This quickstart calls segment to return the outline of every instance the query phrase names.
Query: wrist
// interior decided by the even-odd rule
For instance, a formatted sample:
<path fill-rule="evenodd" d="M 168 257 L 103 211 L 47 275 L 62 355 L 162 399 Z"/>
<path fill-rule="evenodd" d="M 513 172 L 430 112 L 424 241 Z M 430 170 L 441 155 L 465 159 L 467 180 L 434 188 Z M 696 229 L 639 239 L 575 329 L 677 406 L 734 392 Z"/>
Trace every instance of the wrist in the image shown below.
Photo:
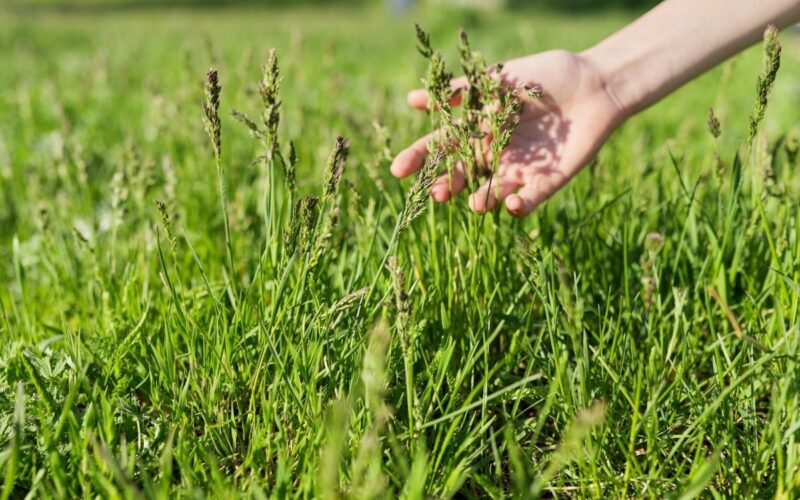
<path fill-rule="evenodd" d="M 614 65 L 614 59 L 603 52 L 602 48 L 596 46 L 575 54 L 585 69 L 592 74 L 596 82 L 596 91 L 600 98 L 608 102 L 613 112 L 612 122 L 614 126 L 621 124 L 636 112 L 633 82 L 619 80 L 619 65 Z"/>
<path fill-rule="evenodd" d="M 622 123 L 642 109 L 641 104 L 644 100 L 644 96 L 636 77 L 636 72 L 631 63 L 627 62 L 621 54 L 615 54 L 613 49 L 605 46 L 601 43 L 577 54 L 583 61 L 595 74 L 599 82 L 599 91 L 603 93 L 605 98 L 609 100 L 616 110 L 615 122 Z"/>

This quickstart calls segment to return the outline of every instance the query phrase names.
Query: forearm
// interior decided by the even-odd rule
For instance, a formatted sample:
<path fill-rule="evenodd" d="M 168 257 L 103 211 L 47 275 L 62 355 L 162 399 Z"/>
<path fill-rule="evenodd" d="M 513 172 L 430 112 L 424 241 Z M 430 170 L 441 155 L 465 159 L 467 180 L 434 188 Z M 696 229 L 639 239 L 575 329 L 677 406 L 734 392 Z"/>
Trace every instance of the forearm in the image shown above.
<path fill-rule="evenodd" d="M 624 118 L 646 108 L 685 83 L 759 40 L 769 23 L 781 29 L 800 20 L 800 0 L 666 0 L 633 23 L 581 54 L 602 74 L 608 92 L 620 107 Z"/>

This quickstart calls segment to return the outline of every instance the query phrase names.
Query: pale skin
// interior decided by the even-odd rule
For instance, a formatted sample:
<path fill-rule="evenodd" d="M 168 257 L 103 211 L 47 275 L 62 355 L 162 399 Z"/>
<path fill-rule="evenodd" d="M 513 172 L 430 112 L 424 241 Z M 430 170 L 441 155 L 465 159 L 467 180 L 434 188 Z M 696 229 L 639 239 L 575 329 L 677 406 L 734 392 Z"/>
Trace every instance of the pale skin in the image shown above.
<path fill-rule="evenodd" d="M 509 83 L 541 88 L 543 99 L 526 99 L 519 123 L 493 177 L 470 194 L 469 205 L 477 214 L 503 205 L 513 216 L 525 216 L 561 188 L 591 161 L 611 133 L 627 119 L 726 59 L 760 40 L 766 27 L 771 24 L 781 29 L 800 21 L 800 0 L 666 0 L 637 20 L 584 52 L 548 51 L 504 62 L 502 78 Z M 430 136 L 425 136 L 399 153 L 391 165 L 391 174 L 401 178 L 420 170 L 427 155 Z M 437 202 L 446 202 L 466 189 L 468 183 L 464 172 L 458 164 L 450 175 L 444 174 L 432 185 L 431 194 Z M 425 90 L 414 90 L 408 94 L 408 103 L 416 109 L 427 110 L 428 98 Z M 464 79 L 455 79 L 452 84 L 454 88 L 464 88 Z"/>

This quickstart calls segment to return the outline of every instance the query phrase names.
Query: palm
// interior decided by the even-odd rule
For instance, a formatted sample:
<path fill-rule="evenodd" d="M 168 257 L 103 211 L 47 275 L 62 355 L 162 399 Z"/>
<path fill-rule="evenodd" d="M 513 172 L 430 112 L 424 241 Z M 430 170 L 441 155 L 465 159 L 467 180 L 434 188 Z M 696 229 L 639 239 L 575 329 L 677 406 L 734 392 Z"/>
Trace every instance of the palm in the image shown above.
<path fill-rule="evenodd" d="M 502 76 L 506 84 L 537 86 L 543 91 L 544 97 L 537 99 L 526 99 L 520 119 L 508 146 L 501 154 L 498 169 L 491 179 L 476 189 L 470 197 L 470 205 L 474 211 L 481 213 L 494 208 L 498 201 L 505 200 L 506 207 L 513 215 L 526 215 L 572 178 L 595 154 L 616 124 L 619 111 L 603 88 L 601 80 L 577 55 L 561 51 L 552 51 L 506 62 Z M 429 136 L 419 140 L 398 155 L 392 166 L 392 172 L 400 178 L 420 169 L 426 153 Z M 461 166 L 457 165 L 451 176 L 442 176 L 433 184 L 432 195 L 438 202 L 446 201 L 467 187 L 467 178 Z M 424 109 L 428 103 L 424 91 L 414 91 L 409 96 L 409 102 L 415 107 Z M 455 80 L 454 85 L 463 86 L 463 80 Z"/>

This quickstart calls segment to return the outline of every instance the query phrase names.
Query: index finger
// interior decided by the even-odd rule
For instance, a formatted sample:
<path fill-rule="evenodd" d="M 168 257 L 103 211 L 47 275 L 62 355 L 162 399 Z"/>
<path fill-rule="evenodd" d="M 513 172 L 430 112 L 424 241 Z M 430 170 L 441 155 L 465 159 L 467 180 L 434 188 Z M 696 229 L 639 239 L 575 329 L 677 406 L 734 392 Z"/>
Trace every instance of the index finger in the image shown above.
<path fill-rule="evenodd" d="M 390 168 L 391 172 L 395 177 L 402 178 L 412 174 L 420 169 L 423 165 L 428 154 L 428 147 L 431 142 L 440 139 L 443 135 L 441 130 L 428 134 L 418 139 L 412 144 L 397 154 L 392 163 Z"/>
<path fill-rule="evenodd" d="M 410 106 L 416 109 L 423 110 L 429 110 L 429 97 L 427 91 L 424 89 L 416 89 L 407 94 L 407 100 Z M 462 101 L 461 91 L 466 88 L 468 84 L 465 77 L 459 77 L 450 82 L 451 89 L 453 90 L 454 94 L 450 101 L 450 106 L 458 106 Z"/>

